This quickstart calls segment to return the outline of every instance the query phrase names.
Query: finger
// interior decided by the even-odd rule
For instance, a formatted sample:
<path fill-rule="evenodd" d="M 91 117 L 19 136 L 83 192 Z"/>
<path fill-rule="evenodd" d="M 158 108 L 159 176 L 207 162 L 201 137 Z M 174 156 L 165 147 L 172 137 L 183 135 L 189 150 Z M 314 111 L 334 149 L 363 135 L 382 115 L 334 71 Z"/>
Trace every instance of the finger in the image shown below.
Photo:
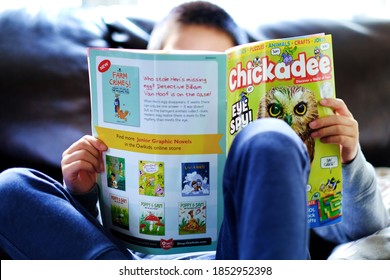
<path fill-rule="evenodd" d="M 345 103 L 342 99 L 332 98 L 327 98 L 320 100 L 320 105 L 331 108 L 332 108 L 334 112 L 340 115 L 349 117 L 353 117 L 352 113 L 349 110 Z"/>
<path fill-rule="evenodd" d="M 351 126 L 341 125 L 332 125 L 328 126 L 323 126 L 322 128 L 315 130 L 310 135 L 314 138 L 323 138 L 328 137 L 343 136 L 353 138 L 357 137 L 356 136 L 356 130 L 355 128 Z M 339 142 L 338 142 L 338 143 L 342 144 Z"/>
<path fill-rule="evenodd" d="M 103 172 L 104 170 L 104 166 L 103 155 L 101 151 L 99 154 L 98 161 L 99 159 L 99 172 Z"/>
<path fill-rule="evenodd" d="M 339 115 L 331 115 L 329 116 L 323 117 L 315 120 L 310 123 L 309 124 L 310 128 L 314 130 L 319 129 L 326 127 L 333 126 L 342 126 L 351 127 L 356 130 L 358 129 L 358 125 L 356 120 L 350 117 L 347 117 Z"/>
<path fill-rule="evenodd" d="M 78 160 L 80 161 L 73 161 L 63 167 L 63 173 L 66 174 L 72 178 L 76 179 L 79 175 L 81 172 L 85 172 L 93 174 L 96 174 L 95 166 L 93 166 L 90 162 Z"/>
<path fill-rule="evenodd" d="M 86 170 L 91 171 L 100 172 L 101 170 L 101 153 L 96 153 L 98 154 L 91 153 L 87 150 L 83 149 L 85 150 L 78 150 L 72 153 L 68 154 L 66 154 L 63 158 L 61 163 L 64 167 L 72 164 L 77 163 L 81 170 L 84 166 L 88 166 Z M 90 168 L 91 165 L 94 168 L 91 170 Z"/>
<path fill-rule="evenodd" d="M 93 186 L 96 181 L 96 172 L 94 171 L 94 167 L 87 162 L 83 161 L 77 161 L 67 165 L 63 168 L 64 180 L 66 186 L 72 191 L 81 193 L 88 192 Z"/>
<path fill-rule="evenodd" d="M 320 138 L 320 140 L 322 143 L 329 144 L 334 144 L 341 145 L 342 147 L 353 146 L 351 145 L 354 141 L 354 138 L 350 136 L 344 135 L 330 135 L 332 136 L 328 136 Z"/>
<path fill-rule="evenodd" d="M 89 135 L 86 135 L 71 145 L 68 149 L 64 151 L 63 156 L 67 155 L 65 154 L 70 154 L 78 150 L 88 150 L 89 152 L 97 157 L 99 153 L 107 150 L 107 146 L 100 140 L 96 138 Z"/>

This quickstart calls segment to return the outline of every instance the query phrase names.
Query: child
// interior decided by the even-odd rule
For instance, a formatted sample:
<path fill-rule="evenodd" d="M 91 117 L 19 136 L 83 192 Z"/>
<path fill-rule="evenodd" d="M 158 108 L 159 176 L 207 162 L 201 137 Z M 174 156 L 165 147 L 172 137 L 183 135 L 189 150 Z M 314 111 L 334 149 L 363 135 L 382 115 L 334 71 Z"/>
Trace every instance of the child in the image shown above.
<path fill-rule="evenodd" d="M 274 119 L 261 119 L 250 124 L 236 138 L 229 153 L 223 180 L 225 210 L 216 255 L 217 259 L 309 259 L 306 215 L 306 185 L 309 169 L 309 159 L 305 146 L 289 126 L 282 121 Z M 34 170 L 22 169 L 7 170 L 0 175 L 0 247 L 14 259 L 130 259 L 135 257 L 106 231 L 96 219 L 98 212 L 96 207 L 98 188 L 95 176 L 104 169 L 102 155 L 108 147 L 101 141 L 87 134 L 63 152 L 62 168 L 65 187 L 47 176 Z M 343 168 L 344 198 L 343 207 L 343 222 L 315 230 L 323 237 L 336 243 L 351 241 L 370 234 L 389 225 L 389 220 L 378 189 L 373 168 L 365 159 L 359 147 L 358 124 L 341 99 L 323 99 L 321 105 L 332 108 L 336 115 L 315 120 L 309 125 L 314 131 L 311 136 L 324 142 L 340 145 Z M 245 42 L 243 34 L 228 14 L 218 7 L 210 3 L 198 1 L 184 4 L 174 9 L 162 23 L 153 32 L 149 48 L 174 49 L 196 49 L 223 50 L 236 44 Z M 270 211 L 274 197 L 282 192 L 289 197 L 289 204 Z M 290 213 L 289 222 L 278 223 L 276 217 Z M 274 165 L 278 165 L 278 175 L 272 173 Z"/>

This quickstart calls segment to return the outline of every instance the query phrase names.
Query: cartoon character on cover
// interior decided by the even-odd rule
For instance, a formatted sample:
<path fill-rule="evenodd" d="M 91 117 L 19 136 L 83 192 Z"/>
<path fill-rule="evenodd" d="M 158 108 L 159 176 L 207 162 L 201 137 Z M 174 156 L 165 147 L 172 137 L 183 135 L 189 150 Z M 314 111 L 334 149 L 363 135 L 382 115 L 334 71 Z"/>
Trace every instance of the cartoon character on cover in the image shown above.
<path fill-rule="evenodd" d="M 195 192 L 202 190 L 202 181 L 199 179 L 195 180 L 197 181 L 194 180 L 194 182 L 193 180 L 191 184 L 193 189 L 192 191 Z"/>
<path fill-rule="evenodd" d="M 111 173 L 111 186 L 115 188 L 118 188 L 118 183 L 117 185 L 116 177 L 115 173 Z"/>
<path fill-rule="evenodd" d="M 194 217 L 194 211 L 192 210 L 191 209 L 188 213 L 188 214 L 190 217 L 190 218 L 184 228 L 185 230 L 190 231 L 195 231 L 199 230 L 200 226 L 197 221 Z"/>
<path fill-rule="evenodd" d="M 317 47 L 315 47 L 314 51 L 314 55 L 317 60 L 319 61 L 323 55 L 322 54 L 319 48 Z"/>
<path fill-rule="evenodd" d="M 327 181 L 326 184 L 322 183 L 320 187 L 320 191 L 324 192 L 325 193 L 330 193 L 334 192 L 337 188 L 338 184 L 342 181 L 338 180 L 337 180 L 333 177 Z"/>
<path fill-rule="evenodd" d="M 302 86 L 280 86 L 280 87 L 272 87 L 260 101 L 258 114 L 258 118 L 271 117 L 281 119 L 288 123 L 301 139 L 306 144 L 311 161 L 313 160 L 314 154 L 314 140 L 310 135 L 312 131 L 309 126 L 309 123 L 318 118 L 318 114 L 317 103 L 313 92 Z"/>
<path fill-rule="evenodd" d="M 127 110 L 125 111 L 121 110 L 120 105 L 120 101 L 118 93 L 117 95 L 116 93 L 114 102 L 115 110 L 115 116 L 126 121 L 127 119 L 128 114 L 129 116 L 129 111 Z"/>
<path fill-rule="evenodd" d="M 262 62 L 260 58 L 260 56 L 259 58 L 258 56 L 254 58 L 253 61 L 253 65 L 254 67 L 258 67 L 262 66 Z"/>
<path fill-rule="evenodd" d="M 117 94 L 115 95 L 114 106 L 115 116 L 118 116 L 118 113 L 116 112 L 120 111 L 120 104 L 119 95 Z"/>
<path fill-rule="evenodd" d="M 286 66 L 290 65 L 293 61 L 293 59 L 292 55 L 293 55 L 297 48 L 297 46 L 294 47 L 294 48 L 287 46 L 285 46 L 281 54 L 279 62 L 284 62 Z"/>

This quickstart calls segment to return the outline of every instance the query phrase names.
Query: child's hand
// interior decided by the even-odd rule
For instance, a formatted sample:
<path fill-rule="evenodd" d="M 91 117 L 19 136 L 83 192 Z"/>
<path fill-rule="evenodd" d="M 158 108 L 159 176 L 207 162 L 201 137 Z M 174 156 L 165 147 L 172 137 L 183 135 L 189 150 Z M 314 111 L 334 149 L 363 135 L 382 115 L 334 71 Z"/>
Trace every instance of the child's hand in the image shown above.
<path fill-rule="evenodd" d="M 359 135 L 358 122 L 353 117 L 353 116 L 342 99 L 327 98 L 320 101 L 321 106 L 332 108 L 335 114 L 333 115 L 320 118 L 310 123 L 310 127 L 314 130 L 311 135 L 314 138 L 320 138 L 321 142 L 325 143 L 340 144 L 341 160 L 344 164 L 352 161 L 356 156 L 358 150 L 359 140 Z"/>
<path fill-rule="evenodd" d="M 96 138 L 88 135 L 86 135 L 69 147 L 63 154 L 61 163 L 64 182 L 70 191 L 78 193 L 84 193 L 90 191 L 96 182 L 96 175 L 104 170 L 104 167 L 102 157 L 102 152 L 106 151 L 107 147 L 103 142 Z"/>

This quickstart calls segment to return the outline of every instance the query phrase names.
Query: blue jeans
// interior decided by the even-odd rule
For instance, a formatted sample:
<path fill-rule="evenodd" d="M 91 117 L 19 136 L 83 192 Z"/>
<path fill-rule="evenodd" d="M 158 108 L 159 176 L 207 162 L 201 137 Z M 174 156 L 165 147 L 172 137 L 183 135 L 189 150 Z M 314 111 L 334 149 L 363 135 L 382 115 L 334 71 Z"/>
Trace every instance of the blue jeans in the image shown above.
<path fill-rule="evenodd" d="M 58 182 L 35 170 L 17 168 L 7 170 L 0 174 L 0 246 L 12 259 L 127 259 L 131 257 L 126 249 L 122 248 L 112 236 L 99 224 L 98 220 L 85 210 Z"/>
<path fill-rule="evenodd" d="M 284 122 L 272 119 L 262 119 L 252 123 L 238 135 L 231 148 L 225 168 L 223 183 L 225 211 L 216 254 L 217 259 L 307 259 L 306 185 L 309 171 L 309 159 L 304 145 L 292 130 Z M 7 170 L 0 174 L 0 247 L 14 259 L 131 259 L 132 255 L 77 201 L 58 182 L 35 170 L 16 168 Z"/>
<path fill-rule="evenodd" d="M 285 122 L 274 119 L 260 119 L 250 124 L 237 135 L 228 154 L 228 158 L 225 166 L 223 182 L 224 206 L 224 217 L 221 228 L 216 256 L 217 259 L 307 259 L 309 255 L 308 250 L 308 236 L 306 190 L 310 164 L 306 148 L 301 140 Z"/>

